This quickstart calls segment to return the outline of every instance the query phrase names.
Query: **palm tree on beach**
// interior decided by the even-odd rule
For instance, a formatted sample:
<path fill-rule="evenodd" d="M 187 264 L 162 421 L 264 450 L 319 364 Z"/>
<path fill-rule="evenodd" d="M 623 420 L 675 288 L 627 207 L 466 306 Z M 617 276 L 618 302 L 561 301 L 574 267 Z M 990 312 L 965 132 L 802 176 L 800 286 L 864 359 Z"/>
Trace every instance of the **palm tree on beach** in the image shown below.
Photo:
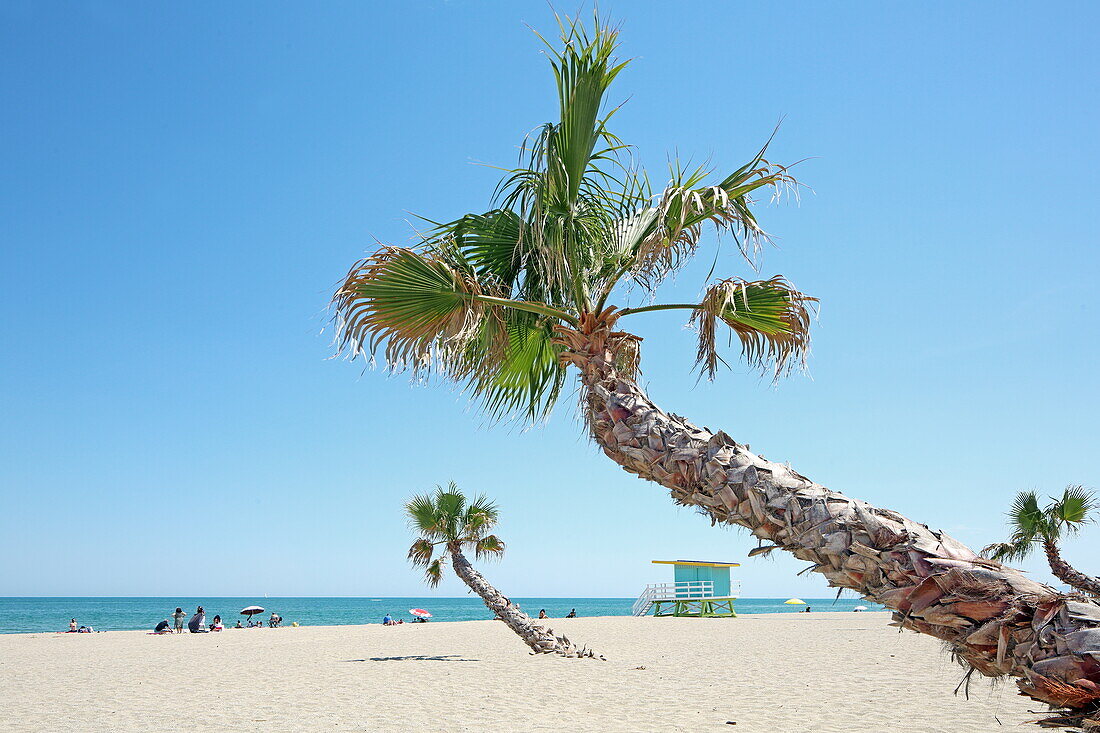
<path fill-rule="evenodd" d="M 1061 557 L 1059 542 L 1066 537 L 1078 533 L 1083 525 L 1091 521 L 1089 515 L 1097 506 L 1095 494 L 1079 485 L 1072 485 L 1065 488 L 1061 497 L 1051 497 L 1051 503 L 1041 508 L 1035 491 L 1023 491 L 1018 494 L 1008 515 L 1012 535 L 1008 542 L 991 544 L 982 550 L 983 555 L 999 561 L 1019 561 L 1025 559 L 1037 545 L 1041 545 L 1053 574 L 1067 585 L 1095 597 L 1100 596 L 1100 578 L 1087 575 L 1074 568 Z"/>
<path fill-rule="evenodd" d="M 452 480 L 446 489 L 439 487 L 433 493 L 414 496 L 404 507 L 411 527 L 420 535 L 410 548 L 408 557 L 415 566 L 424 568 L 426 584 L 434 588 L 440 583 L 448 560 L 457 576 L 484 601 L 485 605 L 536 653 L 555 653 L 564 656 L 595 656 L 589 649 L 577 649 L 566 637 L 556 637 L 552 631 L 536 623 L 519 608 L 490 584 L 471 564 L 464 553 L 464 548 L 473 550 L 476 559 L 499 558 L 505 552 L 505 543 L 491 531 L 499 521 L 499 511 L 495 504 L 482 494 L 470 502 Z"/>
<path fill-rule="evenodd" d="M 682 311 L 697 334 L 697 368 L 710 379 L 725 362 L 720 342 L 737 337 L 744 362 L 778 379 L 805 362 L 814 300 L 780 275 L 767 278 L 724 276 L 704 285 L 700 298 L 686 302 L 658 301 L 661 283 L 704 249 L 704 226 L 724 234 L 753 269 L 768 237 L 757 218 L 755 196 L 798 191 L 789 168 L 769 160 L 766 144 L 726 175 L 673 163 L 667 183 L 656 193 L 610 126 L 617 108 L 604 104 L 608 88 L 628 64 L 615 58 L 618 31 L 596 20 L 590 31 L 574 20 L 561 21 L 561 43 L 547 46 L 558 97 L 559 118 L 537 128 L 522 144 L 519 164 L 504 174 L 489 209 L 431 225 L 411 247 L 384 246 L 354 265 L 333 298 L 341 351 L 381 356 L 392 370 L 439 376 L 461 385 L 489 418 L 539 420 L 549 413 L 574 373 L 579 378 L 582 412 L 590 435 L 608 457 L 629 472 L 667 488 L 675 503 L 694 507 L 716 523 L 745 527 L 761 540 L 805 560 L 831 584 L 893 608 L 896 624 L 945 640 L 959 659 L 986 676 L 1014 675 L 1024 693 L 1083 718 L 1100 703 L 1100 669 L 1088 652 L 1100 644 L 1053 643 L 1100 627 L 1100 607 L 1068 601 L 1053 590 L 996 561 L 982 558 L 952 537 L 893 512 L 824 488 L 786 465 L 766 460 L 724 432 L 702 428 L 657 406 L 637 383 L 642 341 L 626 325 L 659 310 Z"/>

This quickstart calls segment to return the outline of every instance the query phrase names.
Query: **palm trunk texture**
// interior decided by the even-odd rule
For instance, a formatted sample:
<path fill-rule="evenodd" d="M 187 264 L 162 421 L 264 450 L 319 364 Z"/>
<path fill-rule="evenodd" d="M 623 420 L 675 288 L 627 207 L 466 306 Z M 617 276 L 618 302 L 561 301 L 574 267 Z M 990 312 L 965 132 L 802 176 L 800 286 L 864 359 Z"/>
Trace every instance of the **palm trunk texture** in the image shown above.
<path fill-rule="evenodd" d="M 1059 714 L 1043 723 L 1052 727 L 1079 726 L 1100 731 L 1100 607 L 1083 596 L 1066 596 L 1025 576 L 1019 571 L 982 558 L 954 538 L 892 512 L 822 487 L 784 465 L 765 460 L 721 431 L 713 433 L 656 407 L 634 381 L 621 375 L 614 355 L 632 351 L 623 344 L 638 337 L 612 330 L 618 316 L 609 309 L 598 316 L 585 313 L 577 330 L 559 325 L 559 343 L 565 347 L 561 359 L 578 366 L 586 393 L 585 412 L 592 436 L 608 457 L 629 472 L 668 488 L 675 502 L 702 510 L 715 523 L 734 524 L 810 563 L 834 587 L 848 589 L 894 610 L 893 624 L 947 641 L 956 658 L 987 677 L 1014 676 L 1021 693 L 1056 708 Z"/>
<path fill-rule="evenodd" d="M 457 545 L 452 545 L 449 549 L 455 573 L 472 591 L 482 598 L 487 608 L 491 611 L 527 644 L 535 653 L 546 654 L 557 654 L 567 657 L 595 657 L 595 653 L 586 648 L 578 649 L 565 636 L 556 637 L 552 630 L 538 624 L 488 582 L 470 563 Z"/>
<path fill-rule="evenodd" d="M 1075 569 L 1061 557 L 1060 551 L 1056 543 L 1046 539 L 1043 544 L 1044 550 L 1053 575 L 1071 587 L 1095 597 L 1100 597 L 1100 578 L 1089 576 Z"/>

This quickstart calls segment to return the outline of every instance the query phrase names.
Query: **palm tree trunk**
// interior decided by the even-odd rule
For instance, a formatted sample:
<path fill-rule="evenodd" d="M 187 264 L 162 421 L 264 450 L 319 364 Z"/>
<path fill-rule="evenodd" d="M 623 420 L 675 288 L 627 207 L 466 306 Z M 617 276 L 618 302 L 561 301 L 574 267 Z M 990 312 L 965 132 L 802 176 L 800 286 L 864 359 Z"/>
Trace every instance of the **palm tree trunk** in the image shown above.
<path fill-rule="evenodd" d="M 1095 597 L 1100 596 L 1100 578 L 1091 577 L 1077 570 L 1062 558 L 1056 543 L 1050 539 L 1046 539 L 1043 544 L 1044 550 L 1053 575 L 1071 587 Z"/>
<path fill-rule="evenodd" d="M 955 539 L 886 509 L 881 509 L 818 485 L 787 466 L 766 460 L 722 432 L 712 432 L 656 407 L 634 381 L 620 374 L 614 354 L 623 353 L 622 342 L 636 337 L 612 331 L 617 315 L 604 313 L 601 318 L 586 314 L 578 331 L 559 326 L 563 359 L 578 366 L 586 393 L 585 414 L 592 436 L 608 457 L 629 472 L 668 488 L 675 503 L 693 506 L 716 522 L 747 527 L 756 537 L 811 563 L 835 587 L 853 590 L 865 598 L 894 609 L 894 624 L 948 641 L 955 657 L 986 676 L 1015 675 L 1022 694 L 1071 712 L 1065 721 L 1100 720 L 1100 606 L 1062 595 L 1011 568 L 983 559 Z"/>
<path fill-rule="evenodd" d="M 456 542 L 449 546 L 453 568 L 457 576 L 475 593 L 481 597 L 486 606 L 490 610 L 527 644 L 536 653 L 555 653 L 566 657 L 595 656 L 591 650 L 577 648 L 565 637 L 556 637 L 551 630 L 538 624 L 488 582 L 469 562 Z"/>

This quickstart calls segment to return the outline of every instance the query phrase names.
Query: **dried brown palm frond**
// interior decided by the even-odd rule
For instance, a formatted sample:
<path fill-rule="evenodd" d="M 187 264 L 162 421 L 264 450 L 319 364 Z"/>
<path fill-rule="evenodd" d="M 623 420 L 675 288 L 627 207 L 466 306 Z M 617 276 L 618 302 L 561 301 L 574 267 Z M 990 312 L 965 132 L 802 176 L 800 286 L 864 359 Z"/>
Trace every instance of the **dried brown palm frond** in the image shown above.
<path fill-rule="evenodd" d="M 407 557 L 414 566 L 421 567 L 426 567 L 431 562 L 434 552 L 435 547 L 432 542 L 424 538 L 418 538 L 412 545 L 409 550 Z"/>

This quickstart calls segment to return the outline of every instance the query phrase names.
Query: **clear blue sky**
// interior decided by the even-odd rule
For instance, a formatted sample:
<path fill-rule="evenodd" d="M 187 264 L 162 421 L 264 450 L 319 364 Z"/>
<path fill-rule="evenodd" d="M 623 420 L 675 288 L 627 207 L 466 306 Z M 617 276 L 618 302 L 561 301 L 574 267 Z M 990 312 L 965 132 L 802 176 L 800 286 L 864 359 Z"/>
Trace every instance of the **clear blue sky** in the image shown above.
<path fill-rule="evenodd" d="M 427 592 L 404 559 L 410 540 L 399 507 L 408 494 L 448 480 L 499 498 L 509 555 L 486 573 L 511 596 L 629 595 L 669 573 L 648 561 L 676 556 L 741 561 L 746 596 L 832 595 L 818 577 L 794 577 L 804 562 L 744 559 L 754 540 L 672 505 L 664 490 L 627 475 L 595 451 L 566 404 L 543 429 L 489 429 L 456 393 L 333 359 L 325 305 L 340 276 L 377 241 L 409 242 L 408 211 L 442 219 L 484 209 L 497 174 L 472 162 L 511 163 L 524 132 L 556 113 L 553 82 L 538 42 L 525 25 L 554 30 L 545 2 L 426 1 L 405 3 L 15 2 L 0 3 L 0 339 L 0 595 L 421 595 Z M 659 3 L 604 0 L 600 9 L 623 22 L 623 55 L 637 57 L 610 94 L 629 101 L 614 125 L 658 179 L 669 152 L 711 160 L 721 171 L 739 166 L 785 115 L 772 155 L 780 162 L 811 158 L 795 170 L 816 193 L 760 213 L 781 246 L 765 253 L 762 274 L 782 273 L 823 301 L 810 372 L 774 387 L 738 367 L 711 384 L 694 382 L 692 337 L 679 314 L 640 317 L 646 384 L 660 405 L 730 434 L 830 487 L 897 510 L 979 547 L 1002 536 L 1002 514 L 1017 489 L 1059 490 L 1066 483 L 1100 484 L 1097 315 L 1100 53 L 1096 4 L 972 3 L 891 4 Z M 1067 545 L 1066 557 L 1097 573 L 1100 528 Z M 680 275 L 668 297 L 693 297 L 710 260 Z M 750 274 L 731 254 L 718 262 L 723 274 Z M 449 580 L 438 592 L 458 596 L 463 589 Z"/>

